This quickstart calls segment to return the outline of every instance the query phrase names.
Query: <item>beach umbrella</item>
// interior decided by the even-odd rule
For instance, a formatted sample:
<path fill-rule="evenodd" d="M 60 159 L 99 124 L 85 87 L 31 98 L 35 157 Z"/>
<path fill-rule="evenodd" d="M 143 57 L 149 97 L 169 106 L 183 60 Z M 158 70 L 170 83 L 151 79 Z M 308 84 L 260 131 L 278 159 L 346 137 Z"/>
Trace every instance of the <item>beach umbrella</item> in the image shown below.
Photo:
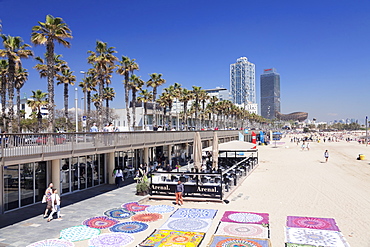
<path fill-rule="evenodd" d="M 194 140 L 193 144 L 194 160 L 194 167 L 199 170 L 201 169 L 202 157 L 202 145 L 200 136 L 199 132 L 195 132 Z"/>
<path fill-rule="evenodd" d="M 219 152 L 218 143 L 218 136 L 216 131 L 214 131 L 213 141 L 212 150 L 212 168 L 215 170 L 219 169 L 218 168 L 218 156 Z"/>

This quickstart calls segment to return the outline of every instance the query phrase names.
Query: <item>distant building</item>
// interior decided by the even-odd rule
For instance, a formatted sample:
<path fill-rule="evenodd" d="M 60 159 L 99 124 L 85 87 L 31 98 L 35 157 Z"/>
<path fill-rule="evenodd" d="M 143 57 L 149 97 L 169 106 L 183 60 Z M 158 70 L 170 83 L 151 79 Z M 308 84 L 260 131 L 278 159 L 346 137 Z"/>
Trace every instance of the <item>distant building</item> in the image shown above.
<path fill-rule="evenodd" d="M 296 112 L 288 114 L 283 114 L 279 112 L 276 113 L 276 118 L 280 120 L 287 121 L 291 121 L 289 120 L 302 122 L 305 121 L 308 117 L 308 113 L 306 112 Z"/>
<path fill-rule="evenodd" d="M 214 89 L 205 89 L 205 90 L 210 97 L 215 96 L 217 97 L 219 101 L 227 100 L 231 100 L 230 95 L 230 91 L 225 88 L 217 87 Z"/>
<path fill-rule="evenodd" d="M 32 113 L 32 109 L 27 103 L 28 101 L 32 101 L 35 99 L 29 98 L 22 98 L 20 101 L 20 110 L 25 112 L 25 119 L 27 119 L 31 118 Z M 46 106 L 42 106 L 41 108 L 41 112 L 42 118 L 47 118 L 48 116 L 48 110 Z M 13 111 L 14 109 L 14 115 L 17 115 L 18 113 L 17 105 L 14 99 Z M 8 105 L 6 105 L 6 107 L 5 112 L 8 113 L 9 111 Z M 1 103 L 0 106 L 1 108 Z"/>
<path fill-rule="evenodd" d="M 257 104 L 256 99 L 255 76 L 255 64 L 249 62 L 246 57 L 240 57 L 235 63 L 230 65 L 230 87 L 231 101 L 235 104 Z"/>
<path fill-rule="evenodd" d="M 275 67 L 270 69 L 265 69 L 263 74 L 260 76 L 261 100 L 261 116 L 268 119 L 272 119 L 276 118 L 276 113 L 281 111 L 280 108 L 280 75 L 277 73 Z"/>

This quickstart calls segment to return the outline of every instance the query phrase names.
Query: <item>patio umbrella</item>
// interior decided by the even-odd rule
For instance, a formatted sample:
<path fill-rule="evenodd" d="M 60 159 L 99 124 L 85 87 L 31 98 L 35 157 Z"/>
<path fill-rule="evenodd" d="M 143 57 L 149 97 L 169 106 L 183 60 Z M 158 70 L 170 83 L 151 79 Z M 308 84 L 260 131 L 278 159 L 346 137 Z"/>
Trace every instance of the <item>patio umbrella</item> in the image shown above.
<path fill-rule="evenodd" d="M 219 169 L 218 168 L 218 156 L 219 152 L 218 143 L 218 138 L 217 133 L 215 130 L 213 138 L 212 153 L 212 168 L 215 170 Z"/>
<path fill-rule="evenodd" d="M 199 132 L 195 132 L 193 147 L 194 157 L 194 167 L 199 170 L 201 169 L 202 161 L 202 145 L 200 136 Z"/>

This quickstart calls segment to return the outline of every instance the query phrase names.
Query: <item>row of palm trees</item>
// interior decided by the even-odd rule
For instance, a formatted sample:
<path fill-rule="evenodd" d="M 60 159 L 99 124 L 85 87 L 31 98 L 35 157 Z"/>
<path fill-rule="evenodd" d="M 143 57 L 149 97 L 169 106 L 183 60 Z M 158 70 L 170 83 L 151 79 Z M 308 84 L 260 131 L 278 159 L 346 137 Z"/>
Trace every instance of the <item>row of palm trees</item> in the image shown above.
<path fill-rule="evenodd" d="M 79 85 L 84 93 L 87 101 L 87 116 L 91 116 L 91 102 L 96 108 L 99 126 L 103 126 L 103 121 L 108 122 L 112 120 L 109 112 L 109 103 L 115 96 L 115 91 L 110 85 L 113 72 L 123 76 L 128 127 L 136 127 L 135 107 L 137 102 L 144 102 L 144 114 L 147 115 L 148 103 L 152 102 L 153 110 L 153 126 L 157 126 L 157 105 L 164 111 L 163 115 L 168 123 L 172 126 L 172 106 L 175 101 L 183 103 L 181 118 L 187 129 L 188 119 L 195 119 L 193 125 L 198 127 L 203 126 L 205 120 L 212 121 L 215 126 L 222 122 L 225 126 L 227 121 L 235 123 L 242 119 L 249 119 L 257 121 L 263 121 L 256 115 L 250 115 L 247 111 L 236 107 L 229 101 L 219 101 L 216 97 L 210 97 L 201 87 L 195 86 L 190 90 L 183 88 L 177 83 L 166 88 L 157 100 L 158 88 L 167 81 L 158 73 L 152 73 L 147 81 L 145 81 L 133 73 L 140 68 L 136 60 L 122 55 L 121 60 L 115 55 L 117 52 L 114 47 L 110 47 L 106 42 L 96 41 L 95 51 L 88 51 L 87 63 L 92 67 L 87 71 L 83 80 Z M 33 67 L 39 72 L 41 78 L 47 78 L 47 99 L 42 103 L 47 105 L 48 113 L 48 132 L 54 132 L 55 126 L 54 80 L 59 85 L 64 85 L 64 117 L 68 122 L 68 88 L 76 82 L 76 78 L 67 62 L 63 60 L 61 56 L 54 53 L 55 43 L 59 43 L 65 47 L 69 48 L 71 44 L 68 40 L 72 38 L 72 32 L 62 18 L 47 15 L 45 20 L 32 28 L 31 41 L 34 45 L 42 45 L 46 47 L 44 58 L 36 57 L 38 64 Z M 1 34 L 4 49 L 0 49 L 0 56 L 7 60 L 0 60 L 0 75 L 1 112 L 4 126 L 8 126 L 8 132 L 13 132 L 13 125 L 14 111 L 13 107 L 14 91 L 17 90 L 17 108 L 20 112 L 20 91 L 28 77 L 28 72 L 22 65 L 21 60 L 29 58 L 34 55 L 29 45 L 23 42 L 22 38 Z M 6 118 L 6 99 L 8 99 L 8 118 Z M 129 112 L 130 96 L 132 104 L 132 113 Z M 40 113 L 39 107 L 33 107 L 34 111 Z M 18 132 L 20 131 L 19 116 L 22 114 L 18 114 Z M 144 122 L 145 128 L 148 123 L 146 116 Z M 190 109 L 188 109 L 188 102 L 192 102 Z M 33 91 L 39 95 L 43 92 Z M 106 114 L 103 120 L 103 114 L 104 110 Z M 150 92 L 148 88 L 153 88 Z M 169 116 L 165 116 L 168 111 Z M 102 105 L 105 100 L 105 106 Z M 133 118 L 131 123 L 131 115 Z"/>

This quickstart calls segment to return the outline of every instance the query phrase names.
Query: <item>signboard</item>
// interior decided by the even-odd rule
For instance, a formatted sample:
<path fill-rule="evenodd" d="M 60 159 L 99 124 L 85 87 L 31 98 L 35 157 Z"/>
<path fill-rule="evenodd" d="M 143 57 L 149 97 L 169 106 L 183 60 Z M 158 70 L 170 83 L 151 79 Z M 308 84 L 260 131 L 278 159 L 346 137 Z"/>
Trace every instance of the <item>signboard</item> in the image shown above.
<path fill-rule="evenodd" d="M 192 184 L 193 185 L 188 185 L 184 182 L 185 194 L 201 194 L 220 195 L 221 193 L 221 188 L 223 188 L 219 185 L 213 185 L 209 186 Z M 159 194 L 163 193 L 167 194 L 169 193 L 174 194 L 175 192 L 176 184 L 151 184 L 151 194 Z"/>

